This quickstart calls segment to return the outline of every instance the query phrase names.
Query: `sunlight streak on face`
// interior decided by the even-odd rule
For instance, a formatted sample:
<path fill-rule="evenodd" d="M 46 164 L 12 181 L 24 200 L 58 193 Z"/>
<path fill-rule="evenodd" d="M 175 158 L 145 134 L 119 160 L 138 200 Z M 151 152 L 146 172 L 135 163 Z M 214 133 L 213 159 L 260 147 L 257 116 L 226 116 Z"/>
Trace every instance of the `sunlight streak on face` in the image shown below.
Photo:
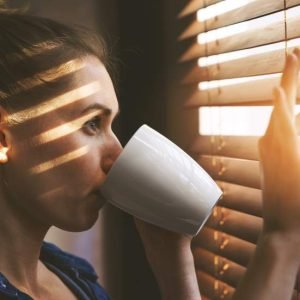
<path fill-rule="evenodd" d="M 37 105 L 33 106 L 29 108 L 9 115 L 8 118 L 8 122 L 16 120 L 21 123 L 29 119 L 31 119 L 56 110 L 66 105 L 71 104 L 77 101 L 90 96 L 100 91 L 101 89 L 101 85 L 99 81 L 94 81 L 78 88 L 70 91 L 59 96 Z"/>
<path fill-rule="evenodd" d="M 75 132 L 81 128 L 84 122 L 85 122 L 99 114 L 99 112 L 92 112 L 69 122 L 67 122 L 57 127 L 42 133 L 32 138 L 32 141 L 31 139 L 33 145 L 39 145 L 47 143 L 65 136 Z"/>
<path fill-rule="evenodd" d="M 30 171 L 31 174 L 36 175 L 52 169 L 63 164 L 71 161 L 81 157 L 88 153 L 89 149 L 89 146 L 84 146 L 80 148 L 51 160 L 40 164 L 31 168 Z"/>
<path fill-rule="evenodd" d="M 17 87 L 18 86 L 23 86 L 27 88 L 25 89 L 30 89 L 46 83 L 44 81 L 48 82 L 53 81 L 60 78 L 60 77 L 68 75 L 72 73 L 74 73 L 84 68 L 86 64 L 82 59 L 75 59 L 45 71 L 37 74 L 28 78 L 26 78 L 16 82 Z M 14 95 L 16 94 L 15 92 Z"/>

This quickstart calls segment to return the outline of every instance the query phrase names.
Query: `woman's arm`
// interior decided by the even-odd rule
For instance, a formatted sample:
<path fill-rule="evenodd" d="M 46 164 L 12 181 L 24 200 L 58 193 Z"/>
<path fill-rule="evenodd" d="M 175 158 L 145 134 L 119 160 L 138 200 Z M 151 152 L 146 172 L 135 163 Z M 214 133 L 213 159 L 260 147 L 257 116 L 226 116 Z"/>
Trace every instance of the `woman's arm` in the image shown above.
<path fill-rule="evenodd" d="M 263 207 L 264 227 L 256 249 L 254 257 L 248 268 L 245 276 L 242 280 L 233 298 L 235 300 L 255 300 L 291 299 L 300 262 L 300 149 L 295 122 L 294 111 L 298 84 L 299 62 L 300 52 L 297 50 L 288 57 L 281 81 L 281 85 L 274 92 L 274 107 L 266 133 L 260 140 L 259 145 L 261 164 L 263 176 L 262 184 L 263 190 Z"/>
<path fill-rule="evenodd" d="M 233 300 L 271 300 L 282 299 L 287 300 L 292 299 L 292 295 L 299 266 L 299 255 L 300 251 L 299 247 L 295 247 L 294 241 L 289 241 L 286 237 L 274 234 L 263 234 L 259 241 L 252 261 L 248 267 L 246 274 L 243 278 L 232 299 Z"/>

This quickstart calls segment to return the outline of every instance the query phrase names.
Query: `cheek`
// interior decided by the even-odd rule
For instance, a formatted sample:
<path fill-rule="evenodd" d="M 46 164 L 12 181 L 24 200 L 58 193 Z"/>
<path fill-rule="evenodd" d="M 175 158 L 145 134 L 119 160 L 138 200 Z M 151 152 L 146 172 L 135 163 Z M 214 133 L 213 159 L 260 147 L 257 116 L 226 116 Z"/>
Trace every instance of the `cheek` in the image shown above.
<path fill-rule="evenodd" d="M 83 196 L 92 190 L 102 176 L 102 172 L 99 166 L 99 160 L 91 151 L 80 157 L 71 160 L 53 168 L 47 171 L 34 176 L 35 178 L 35 182 L 40 186 L 37 190 L 43 193 L 47 193 L 55 190 L 60 189 L 65 196 L 73 196 L 71 197 Z"/>
<path fill-rule="evenodd" d="M 105 151 L 103 142 L 98 139 L 85 135 L 79 131 L 71 135 L 62 137 L 50 142 L 36 146 L 30 146 L 27 142 L 22 143 L 15 139 L 8 166 L 11 180 L 21 193 L 26 193 L 31 197 L 39 197 L 44 194 L 49 195 L 57 194 L 58 191 L 62 191 L 66 196 L 76 195 L 80 196 L 95 188 L 103 182 L 105 178 L 105 174 L 101 167 L 102 152 Z M 32 170 L 36 171 L 33 175 Z"/>
<path fill-rule="evenodd" d="M 86 143 L 79 143 L 73 140 L 64 139 L 64 143 L 60 143 L 58 148 L 56 143 L 37 148 L 16 147 L 12 153 L 6 168 L 12 180 L 22 186 L 28 186 L 28 189 L 33 189 L 37 192 L 45 193 L 63 186 L 73 185 L 75 189 L 82 187 L 88 183 L 93 178 L 97 179 L 101 174 L 100 164 L 101 158 L 95 150 L 91 146 Z"/>

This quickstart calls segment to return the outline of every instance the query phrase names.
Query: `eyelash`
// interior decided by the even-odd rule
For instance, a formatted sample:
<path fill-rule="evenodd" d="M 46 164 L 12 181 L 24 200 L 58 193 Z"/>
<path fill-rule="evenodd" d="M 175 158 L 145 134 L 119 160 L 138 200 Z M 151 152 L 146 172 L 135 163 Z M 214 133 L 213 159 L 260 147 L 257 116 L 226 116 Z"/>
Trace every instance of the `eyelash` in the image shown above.
<path fill-rule="evenodd" d="M 84 127 L 88 132 L 89 134 L 94 135 L 92 134 L 97 134 L 101 127 L 101 122 L 102 120 L 100 116 L 96 116 L 86 122 L 85 124 L 84 122 Z M 93 125 L 91 124 L 95 124 L 95 126 Z M 91 127 L 93 126 L 94 128 Z M 96 126 L 96 130 L 95 128 Z"/>

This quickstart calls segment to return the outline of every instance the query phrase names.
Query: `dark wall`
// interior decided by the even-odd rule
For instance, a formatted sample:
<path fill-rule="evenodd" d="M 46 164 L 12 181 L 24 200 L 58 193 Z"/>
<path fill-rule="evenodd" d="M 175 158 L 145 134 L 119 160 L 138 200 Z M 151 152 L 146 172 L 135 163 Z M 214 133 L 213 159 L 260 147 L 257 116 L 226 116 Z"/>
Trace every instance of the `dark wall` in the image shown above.
<path fill-rule="evenodd" d="M 163 133 L 165 130 L 165 99 L 164 93 L 165 79 L 165 70 L 163 52 L 163 35 L 164 31 L 163 16 L 163 1 L 148 1 L 134 0 L 130 1 L 118 0 L 119 44 L 119 55 L 121 63 L 121 67 L 119 91 L 119 99 L 121 110 L 121 119 L 122 141 L 124 145 L 132 134 L 144 123 Z M 147 300 L 160 299 L 159 291 L 150 269 L 144 255 L 144 251 L 136 231 L 131 217 L 127 216 L 124 219 L 124 241 L 123 266 L 124 270 L 123 285 L 124 286 L 123 295 L 124 300 L 136 300 L 140 299 Z"/>
<path fill-rule="evenodd" d="M 141 124 L 146 123 L 158 130 L 164 131 L 165 127 L 165 105 L 163 87 L 164 89 L 164 80 L 163 39 L 163 1 L 143 1 L 139 0 L 125 1 L 119 0 L 118 4 L 120 47 L 121 69 L 120 94 L 120 104 L 123 111 L 122 120 L 124 120 L 123 124 L 124 142 L 128 139 Z"/>
<path fill-rule="evenodd" d="M 120 127 L 120 137 L 124 145 L 140 125 L 145 123 L 174 140 L 184 148 L 186 148 L 198 125 L 198 118 L 197 111 L 183 110 L 185 98 L 180 96 L 181 82 L 180 84 L 181 71 L 177 66 L 178 58 L 182 52 L 182 48 L 187 45 L 180 46 L 176 38 L 189 20 L 179 21 L 177 15 L 186 4 L 187 0 L 134 0 L 128 1 L 116 0 L 116 15 L 119 29 L 115 31 L 116 35 L 117 55 L 120 61 L 120 78 L 118 91 L 121 110 Z M 132 217 L 125 215 L 123 222 L 123 287 L 122 300 L 157 300 L 161 298 L 158 287 L 145 257 L 143 248 L 134 226 Z"/>

